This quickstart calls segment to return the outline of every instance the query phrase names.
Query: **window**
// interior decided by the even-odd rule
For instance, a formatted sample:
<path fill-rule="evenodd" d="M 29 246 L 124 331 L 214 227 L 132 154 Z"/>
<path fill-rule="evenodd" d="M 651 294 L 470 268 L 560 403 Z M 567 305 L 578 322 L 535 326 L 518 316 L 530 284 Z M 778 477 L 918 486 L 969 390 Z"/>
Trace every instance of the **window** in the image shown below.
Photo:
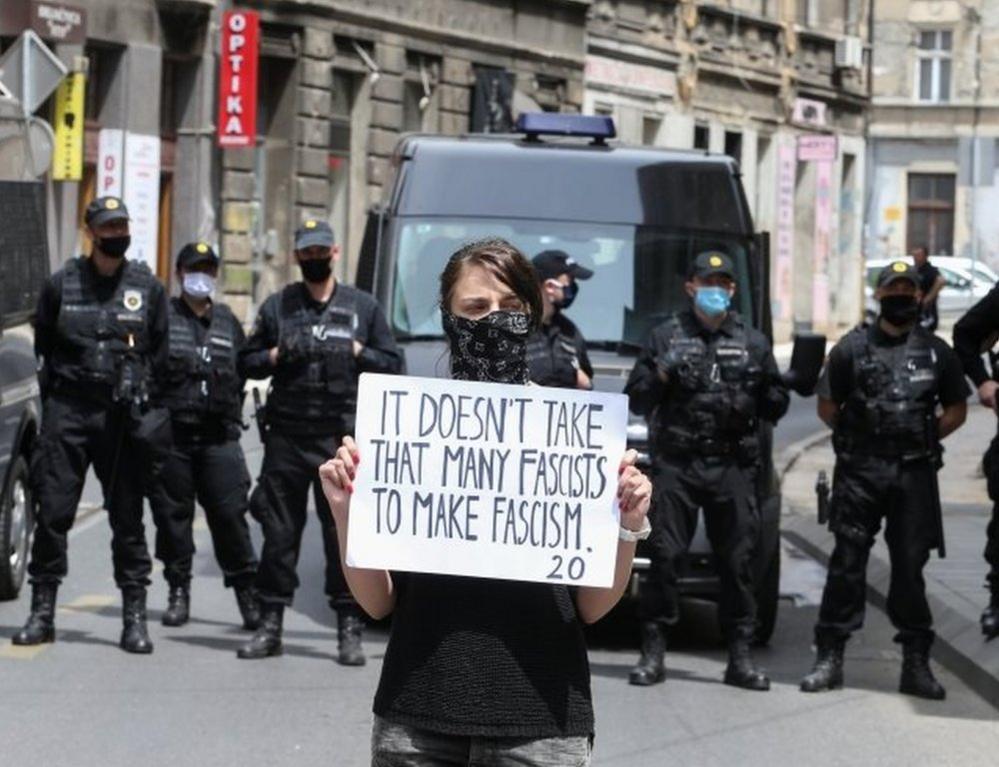
<path fill-rule="evenodd" d="M 661 118 L 656 116 L 644 115 L 642 121 L 642 144 L 648 146 L 653 146 L 657 144 L 657 139 L 662 122 Z"/>
<path fill-rule="evenodd" d="M 742 156 L 742 133 L 734 131 L 725 131 L 724 142 L 724 153 L 729 156 L 737 162 L 741 162 Z"/>
<path fill-rule="evenodd" d="M 441 63 L 439 59 L 435 59 L 410 51 L 407 55 L 407 70 L 404 76 L 403 111 L 402 126 L 403 132 L 438 132 L 440 127 L 438 86 Z"/>
<path fill-rule="evenodd" d="M 816 26 L 817 9 L 815 0 L 796 0 L 795 10 L 796 14 L 796 21 L 799 25 L 807 27 Z"/>
<path fill-rule="evenodd" d="M 925 30 L 919 32 L 916 61 L 915 82 L 915 96 L 918 101 L 930 103 L 949 103 L 951 90 L 952 48 L 953 36 L 951 30 Z"/>
<path fill-rule="evenodd" d="M 955 200 L 955 174 L 935 174 L 909 173 L 908 181 L 907 251 L 920 246 L 926 247 L 930 255 L 953 255 L 954 210 Z"/>
<path fill-rule="evenodd" d="M 706 124 L 695 124 L 694 131 L 694 135 L 693 148 L 707 151 L 709 148 L 709 128 Z"/>

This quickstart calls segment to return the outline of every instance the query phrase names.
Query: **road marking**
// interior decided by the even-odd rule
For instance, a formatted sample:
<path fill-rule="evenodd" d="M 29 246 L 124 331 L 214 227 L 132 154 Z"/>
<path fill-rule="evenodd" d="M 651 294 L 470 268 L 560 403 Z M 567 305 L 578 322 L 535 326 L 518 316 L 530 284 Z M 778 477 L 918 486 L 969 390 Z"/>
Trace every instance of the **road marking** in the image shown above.
<path fill-rule="evenodd" d="M 118 601 L 116 597 L 102 594 L 87 594 L 79 597 L 70 602 L 60 606 L 58 610 L 83 611 L 88 611 L 112 605 Z"/>
<path fill-rule="evenodd" d="M 0 658 L 4 658 L 16 660 L 32 660 L 39 654 L 49 647 L 51 644 L 46 644 L 23 646 L 14 645 L 9 640 L 0 646 Z"/>

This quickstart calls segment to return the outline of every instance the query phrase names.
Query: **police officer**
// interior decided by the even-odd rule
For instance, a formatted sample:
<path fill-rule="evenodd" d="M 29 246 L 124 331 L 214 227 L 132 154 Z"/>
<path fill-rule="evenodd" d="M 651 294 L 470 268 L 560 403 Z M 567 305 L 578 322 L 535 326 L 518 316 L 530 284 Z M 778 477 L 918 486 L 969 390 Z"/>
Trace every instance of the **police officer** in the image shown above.
<path fill-rule="evenodd" d="M 167 345 L 167 303 L 164 289 L 144 264 L 124 259 L 130 243 L 129 215 L 123 203 L 116 197 L 102 197 L 88 205 L 84 219 L 93 244 L 91 256 L 74 258 L 46 282 L 37 304 L 35 344 L 43 402 L 43 422 L 33 459 L 32 479 L 39 505 L 29 570 L 32 586 L 31 613 L 24 627 L 12 638 L 15 645 L 30 645 L 54 641 L 54 613 L 58 586 L 67 572 L 67 535 L 73 523 L 88 467 L 92 462 L 104 493 L 104 503 L 112 530 L 112 552 L 115 582 L 123 593 L 123 629 L 119 646 L 131 653 L 150 653 L 153 649 L 146 627 L 146 592 L 151 566 L 143 529 L 142 453 L 137 434 L 148 405 L 150 379 L 164 368 Z"/>
<path fill-rule="evenodd" d="M 752 558 L 759 535 L 759 513 L 756 499 L 757 467 L 760 456 L 758 433 L 762 420 L 776 422 L 787 410 L 789 399 L 767 339 L 729 307 L 736 288 L 734 265 L 729 257 L 718 250 L 699 253 L 692 264 L 685 287 L 693 305 L 653 330 L 647 347 L 635 365 L 626 388 L 633 411 L 648 417 L 655 464 L 650 573 L 640 592 L 639 614 L 642 621 L 642 656 L 628 679 L 634 685 L 649 685 L 664 681 L 665 627 L 678 622 L 677 565 L 690 546 L 701 507 L 721 578 L 719 621 L 729 647 L 729 662 L 723 679 L 727 684 L 753 690 L 769 690 L 769 679 L 753 662 L 749 649 L 757 625 Z"/>
<path fill-rule="evenodd" d="M 995 287 L 954 325 L 953 337 L 955 350 L 961 361 L 966 374 L 976 386 L 980 402 L 993 411 L 997 411 L 997 391 L 999 387 L 996 377 L 999 373 L 996 357 L 992 356 L 991 374 L 987 371 L 982 359 L 982 353 L 993 346 L 999 335 L 999 287 Z M 994 504 L 991 519 L 987 529 L 984 555 L 989 568 L 987 583 L 991 598 L 981 618 L 982 633 L 989 639 L 999 636 L 999 435 L 992 440 L 983 460 L 989 495 Z"/>
<path fill-rule="evenodd" d="M 866 591 L 866 567 L 871 546 L 884 519 L 891 564 L 891 580 L 887 602 L 889 618 L 898 631 L 895 640 L 904 646 L 900 692 L 928 699 L 943 699 L 946 693 L 929 668 L 929 652 L 935 636 L 922 573 L 931 549 L 943 545 L 936 474 L 941 462 L 939 440 L 956 430 L 965 420 L 968 390 L 958 358 L 947 344 L 919 325 L 921 294 L 919 272 L 899 260 L 888 265 L 878 275 L 875 296 L 882 306 L 877 322 L 853 330 L 831 350 L 817 390 L 819 417 L 833 429 L 833 444 L 837 456 L 830 510 L 830 528 L 836 537 L 815 632 L 817 657 L 813 671 L 802 680 L 801 689 L 809 693 L 842 686 L 844 645 L 852 633 L 863 625 Z"/>
<path fill-rule="evenodd" d="M 287 286 L 264 302 L 241 360 L 250 378 L 272 378 L 266 406 L 267 435 L 261 475 L 250 499 L 251 513 L 262 524 L 264 540 L 257 582 L 262 614 L 261 624 L 254 637 L 237 652 L 240 658 L 259 658 L 280 654 L 283 608 L 291 603 L 298 583 L 296 567 L 306 515 L 307 492 L 312 488 L 324 542 L 326 558 L 325 590 L 338 617 L 338 661 L 345 665 L 363 665 L 365 660 L 361 645 L 363 621 L 341 571 L 334 523 L 319 482 L 318 467 L 337 451 L 342 437 L 353 432 L 358 376 L 361 372 L 398 373 L 402 368 L 402 357 L 378 303 L 369 294 L 336 281 L 331 268 L 340 254 L 331 229 L 324 221 L 308 220 L 295 232 L 295 256 L 305 281 Z"/>
<path fill-rule="evenodd" d="M 589 280 L 594 272 L 582 266 L 562 250 L 546 250 L 535 256 L 532 261 L 540 283 L 543 305 L 542 325 L 528 340 L 527 355 L 531 381 L 539 385 L 569 388 L 592 389 L 593 371 L 582 335 L 576 326 L 563 312 L 572 304 L 578 292 L 578 280 Z"/>
<path fill-rule="evenodd" d="M 250 479 L 239 442 L 244 381 L 237 368 L 238 355 L 246 342 L 242 327 L 226 304 L 213 301 L 220 258 L 207 243 L 199 242 L 186 245 L 177 255 L 176 268 L 182 294 L 169 303 L 169 354 L 167 371 L 160 388 L 163 403 L 169 410 L 173 444 L 154 479 L 150 499 L 157 529 L 156 555 L 163 563 L 169 590 L 168 606 L 161 619 L 165 626 L 181 626 L 189 620 L 192 559 L 195 550 L 192 529 L 196 497 L 205 511 L 217 561 L 223 573 L 225 585 L 234 589 L 244 628 L 257 629 L 260 614 L 253 588 L 257 565 L 246 520 Z"/>

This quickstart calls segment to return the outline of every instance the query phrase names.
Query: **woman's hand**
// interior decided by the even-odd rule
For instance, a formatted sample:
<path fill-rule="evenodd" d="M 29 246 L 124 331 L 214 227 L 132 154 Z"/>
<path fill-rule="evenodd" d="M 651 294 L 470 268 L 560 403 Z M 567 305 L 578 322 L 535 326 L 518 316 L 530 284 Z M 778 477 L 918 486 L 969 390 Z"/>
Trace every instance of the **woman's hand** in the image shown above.
<path fill-rule="evenodd" d="M 619 467 L 618 498 L 620 513 L 620 522 L 621 526 L 634 532 L 638 531 L 642 528 L 650 506 L 652 487 L 650 480 L 634 465 L 637 459 L 637 452 L 633 449 L 628 449 Z"/>
<path fill-rule="evenodd" d="M 353 492 L 353 482 L 355 478 L 360 458 L 356 444 L 352 437 L 346 436 L 337 452 L 336 456 L 320 466 L 319 471 L 323 490 L 334 517 L 338 524 L 346 521 L 349 510 L 351 496 Z"/>

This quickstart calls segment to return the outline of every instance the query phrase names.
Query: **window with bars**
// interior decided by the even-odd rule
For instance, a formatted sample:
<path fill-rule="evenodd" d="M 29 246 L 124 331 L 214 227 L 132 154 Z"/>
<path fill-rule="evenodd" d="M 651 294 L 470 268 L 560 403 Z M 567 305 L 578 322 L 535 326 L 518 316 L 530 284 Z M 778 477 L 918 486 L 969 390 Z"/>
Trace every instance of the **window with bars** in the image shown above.
<path fill-rule="evenodd" d="M 955 193 L 956 179 L 954 174 L 909 173 L 908 181 L 907 251 L 911 251 L 914 247 L 926 247 L 929 255 L 953 255 Z"/>
<path fill-rule="evenodd" d="M 945 103 L 950 101 L 951 87 L 953 32 L 949 30 L 924 30 L 919 32 L 916 55 L 915 86 L 915 96 L 917 101 L 929 103 Z"/>

